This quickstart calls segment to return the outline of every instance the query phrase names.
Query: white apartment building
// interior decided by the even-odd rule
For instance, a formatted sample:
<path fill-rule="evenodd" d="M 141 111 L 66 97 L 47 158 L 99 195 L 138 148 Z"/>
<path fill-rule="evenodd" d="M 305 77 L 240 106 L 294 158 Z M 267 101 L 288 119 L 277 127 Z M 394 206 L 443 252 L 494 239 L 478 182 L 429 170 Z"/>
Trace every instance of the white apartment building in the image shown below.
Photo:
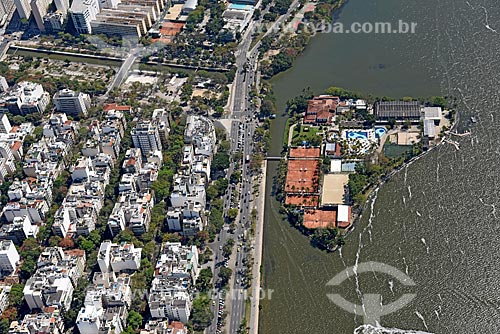
<path fill-rule="evenodd" d="M 49 6 L 51 2 L 52 1 L 46 0 L 31 0 L 30 6 L 38 28 L 41 32 L 45 32 L 44 17 L 47 15 Z"/>
<path fill-rule="evenodd" d="M 22 82 L 10 88 L 7 92 L 0 95 L 0 112 L 7 111 L 15 115 L 21 114 L 22 115 L 26 115 L 32 113 L 43 113 L 50 101 L 49 93 L 45 92 L 41 84 L 30 82 Z"/>
<path fill-rule="evenodd" d="M 0 241 L 0 272 L 2 276 L 6 276 L 11 275 L 15 271 L 20 259 L 19 253 L 18 253 L 14 244 L 11 240 Z"/>
<path fill-rule="evenodd" d="M 193 297 L 192 296 L 193 286 L 199 274 L 198 257 L 198 252 L 195 246 L 190 247 L 181 245 L 181 243 L 165 243 L 162 247 L 162 252 L 157 262 L 155 270 L 155 274 L 148 299 L 149 308 L 153 318 L 162 319 L 177 320 L 187 324 L 191 310 Z"/>
<path fill-rule="evenodd" d="M 37 262 L 37 270 L 28 280 L 23 290 L 24 297 L 31 310 L 36 309 L 42 309 L 45 307 L 56 306 L 61 309 L 68 310 L 71 304 L 74 289 L 78 280 L 82 275 L 84 271 L 86 258 L 83 250 L 76 249 L 64 251 L 59 247 L 48 247 L 41 253 Z"/>
<path fill-rule="evenodd" d="M 9 296 L 11 288 L 11 285 L 0 285 L 0 315 L 9 305 Z"/>
<path fill-rule="evenodd" d="M 162 146 L 161 141 L 158 129 L 156 125 L 149 121 L 140 122 L 133 130 L 131 134 L 134 147 L 141 149 L 143 156 L 147 156 L 150 152 L 157 151 L 162 151 Z"/>
<path fill-rule="evenodd" d="M 72 284 L 70 278 L 62 275 L 53 273 L 52 275 L 35 274 L 27 280 L 26 284 L 23 290 L 24 297 L 30 309 L 42 309 L 48 306 L 56 306 L 64 309 L 69 310 L 71 303 L 74 289 Z"/>
<path fill-rule="evenodd" d="M 98 0 L 80 0 L 78 1 L 74 1 L 71 6 L 70 11 L 76 31 L 80 34 L 92 34 L 91 21 L 96 20 L 96 17 L 100 10 Z"/>
<path fill-rule="evenodd" d="M 140 267 L 142 248 L 135 248 L 132 243 L 115 244 L 110 241 L 103 241 L 99 249 L 97 262 L 102 273 L 113 272 L 117 273 L 126 271 L 129 272 L 138 270 Z"/>
<path fill-rule="evenodd" d="M 22 19 L 27 19 L 31 16 L 31 12 L 30 1 L 28 0 L 14 0 L 15 5 L 17 9 L 19 16 Z"/>
<path fill-rule="evenodd" d="M 54 105 L 59 112 L 63 112 L 69 115 L 74 116 L 78 116 L 81 112 L 83 115 L 87 115 L 87 111 L 90 106 L 91 101 L 89 95 L 79 92 L 75 92 L 69 89 L 65 89 L 56 93 L 53 98 Z"/>
<path fill-rule="evenodd" d="M 9 134 L 12 128 L 12 127 L 8 118 L 6 114 L 4 113 L 0 113 L 0 133 Z"/>
<path fill-rule="evenodd" d="M 1 76 L 0 77 L 0 92 L 4 92 L 8 91 L 9 87 L 8 83 L 7 82 L 5 77 Z"/>
<path fill-rule="evenodd" d="M 42 311 L 42 313 L 30 314 L 25 315 L 21 322 L 13 321 L 10 325 L 8 334 L 60 334 L 64 333 L 64 323 L 59 308 L 49 308 Z"/>
<path fill-rule="evenodd" d="M 101 10 L 105 8 L 109 9 L 112 8 L 116 8 L 121 2 L 121 0 L 99 0 L 99 5 Z"/>
<path fill-rule="evenodd" d="M 65 15 L 68 12 L 69 8 L 69 0 L 54 0 L 54 3 L 56 7 L 57 11 L 59 11 Z"/>

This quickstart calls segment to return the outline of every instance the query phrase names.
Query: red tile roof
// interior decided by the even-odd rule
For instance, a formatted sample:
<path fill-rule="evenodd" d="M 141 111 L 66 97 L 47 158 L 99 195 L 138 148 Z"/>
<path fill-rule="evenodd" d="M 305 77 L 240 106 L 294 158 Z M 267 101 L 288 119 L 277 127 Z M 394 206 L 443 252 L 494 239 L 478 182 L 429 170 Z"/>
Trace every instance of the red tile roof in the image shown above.
<path fill-rule="evenodd" d="M 308 147 L 309 148 L 303 147 L 299 147 L 295 148 L 290 148 L 289 158 L 312 158 L 319 159 L 321 154 L 321 152 L 320 148 Z"/>
<path fill-rule="evenodd" d="M 16 151 L 20 149 L 22 145 L 22 142 L 20 141 L 16 141 L 12 144 L 11 149 L 12 151 Z"/>
<path fill-rule="evenodd" d="M 318 191 L 319 181 L 319 160 L 289 160 L 288 165 L 288 169 L 285 187 L 285 191 L 288 192 L 300 193 L 304 192 L 309 193 L 314 193 Z"/>
<path fill-rule="evenodd" d="M 304 213 L 303 223 L 304 227 L 311 229 L 322 228 L 334 227 L 336 223 L 337 215 L 336 210 L 316 209 L 318 210 L 306 210 Z"/>
<path fill-rule="evenodd" d="M 319 203 L 319 195 L 312 195 L 290 194 L 286 194 L 285 204 L 290 205 L 295 205 L 301 207 L 317 207 Z"/>
<path fill-rule="evenodd" d="M 339 97 L 335 96 L 321 96 L 315 97 L 311 100 L 308 101 L 308 107 L 304 119 L 304 123 L 312 124 L 317 123 L 330 123 L 339 102 Z"/>
<path fill-rule="evenodd" d="M 131 106 L 121 106 L 115 103 L 109 103 L 111 104 L 106 104 L 104 107 L 104 111 L 116 110 L 119 111 L 129 111 L 131 110 Z"/>

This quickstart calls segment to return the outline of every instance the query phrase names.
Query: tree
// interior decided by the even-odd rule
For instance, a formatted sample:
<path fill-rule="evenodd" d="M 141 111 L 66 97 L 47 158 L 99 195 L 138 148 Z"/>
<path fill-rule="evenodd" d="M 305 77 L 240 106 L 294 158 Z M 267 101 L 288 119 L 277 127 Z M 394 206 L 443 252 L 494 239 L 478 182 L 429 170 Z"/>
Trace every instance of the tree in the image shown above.
<path fill-rule="evenodd" d="M 234 239 L 230 238 L 226 241 L 226 242 L 223 247 L 223 255 L 224 257 L 228 257 L 232 254 L 232 250 L 234 246 L 235 242 Z"/>
<path fill-rule="evenodd" d="M 218 151 L 215 155 L 212 161 L 211 168 L 212 175 L 216 175 L 220 172 L 228 168 L 230 164 L 230 161 L 229 156 L 226 152 L 222 152 Z"/>
<path fill-rule="evenodd" d="M 235 171 L 231 174 L 230 179 L 231 184 L 238 184 L 241 179 L 241 172 L 239 171 Z"/>
<path fill-rule="evenodd" d="M 220 279 L 220 285 L 223 286 L 227 285 L 230 279 L 232 274 L 232 270 L 230 268 L 222 267 L 221 267 L 218 275 Z"/>
<path fill-rule="evenodd" d="M 75 244 L 71 237 L 66 237 L 59 242 L 59 247 L 61 247 L 67 249 L 74 248 Z"/>
<path fill-rule="evenodd" d="M 233 221 L 235 220 L 238 214 L 238 209 L 236 208 L 232 208 L 228 210 L 227 213 L 228 218 Z"/>
<path fill-rule="evenodd" d="M 28 279 L 34 272 L 36 268 L 36 263 L 41 252 L 41 248 L 36 239 L 32 238 L 27 238 L 23 243 L 20 249 L 20 257 L 24 259 L 23 265 L 21 266 L 20 275 L 20 279 Z"/>
<path fill-rule="evenodd" d="M 142 315 L 137 312 L 133 310 L 132 310 L 128 312 L 127 320 L 128 326 L 129 326 L 135 330 L 136 330 L 143 326 L 142 325 L 143 319 Z"/>
<path fill-rule="evenodd" d="M 206 192 L 206 196 L 208 201 L 210 201 L 213 199 L 218 197 L 219 196 L 219 192 L 215 186 L 214 185 L 210 185 L 207 189 Z"/>
<path fill-rule="evenodd" d="M 17 320 L 18 316 L 18 313 L 17 308 L 13 307 L 9 307 L 3 311 L 0 317 L 2 318 L 0 319 L 5 319 L 9 321 L 10 322 Z"/>
<path fill-rule="evenodd" d="M 61 237 L 57 236 L 51 236 L 48 241 L 50 247 L 55 247 L 59 246 L 59 244 L 63 239 Z"/>
<path fill-rule="evenodd" d="M 202 331 L 206 328 L 211 324 L 213 318 L 213 314 L 210 309 L 210 298 L 208 294 L 204 293 L 200 293 L 197 298 L 194 299 L 192 311 L 190 319 L 190 323 L 192 324 L 194 330 L 198 331 Z"/>
<path fill-rule="evenodd" d="M 24 286 L 23 284 L 13 284 L 10 291 L 9 296 L 9 305 L 19 309 L 23 302 L 24 294 L 23 292 Z"/>
<path fill-rule="evenodd" d="M 334 250 L 338 246 L 343 245 L 344 241 L 341 237 L 337 228 L 333 227 L 334 228 L 321 229 L 317 229 L 313 234 L 311 238 L 311 242 L 316 246 L 320 248 L 329 250 L 330 251 Z"/>
<path fill-rule="evenodd" d="M 86 252 L 90 252 L 95 249 L 95 246 L 93 242 L 89 240 L 85 237 L 83 236 L 81 236 L 77 239 L 78 247 L 81 249 L 85 250 Z"/>
<path fill-rule="evenodd" d="M 199 291 L 203 292 L 207 291 L 212 287 L 211 283 L 213 276 L 213 274 L 211 268 L 205 268 L 201 270 L 196 283 L 196 287 Z"/>
<path fill-rule="evenodd" d="M 276 108 L 273 102 L 269 99 L 264 99 L 264 100 L 261 106 L 261 115 L 265 117 L 267 117 L 276 112 Z"/>

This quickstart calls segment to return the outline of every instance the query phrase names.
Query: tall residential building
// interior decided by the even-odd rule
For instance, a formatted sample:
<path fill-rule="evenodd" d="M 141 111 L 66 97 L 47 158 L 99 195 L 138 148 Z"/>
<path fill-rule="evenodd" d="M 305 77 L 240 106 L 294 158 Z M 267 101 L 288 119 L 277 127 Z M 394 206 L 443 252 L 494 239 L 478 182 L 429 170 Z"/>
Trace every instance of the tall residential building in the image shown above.
<path fill-rule="evenodd" d="M 50 4 L 48 0 L 32 0 L 30 6 L 38 28 L 40 31 L 45 32 L 44 20 L 44 16 L 46 16 L 48 12 L 48 8 Z"/>
<path fill-rule="evenodd" d="M 116 8 L 119 3 L 120 5 L 121 1 L 122 0 L 99 0 L 99 3 L 100 9 L 107 8 Z"/>
<path fill-rule="evenodd" d="M 16 269 L 18 263 L 20 259 L 19 253 L 18 253 L 14 244 L 11 240 L 5 240 L 0 242 L 0 273 L 4 276 L 11 275 Z"/>
<path fill-rule="evenodd" d="M 19 15 L 21 19 L 27 19 L 31 16 L 31 12 L 30 1 L 28 0 L 14 0 L 15 5 L 17 9 Z"/>
<path fill-rule="evenodd" d="M 76 116 L 81 113 L 85 115 L 87 114 L 87 110 L 90 106 L 90 99 L 89 95 L 79 92 L 75 92 L 71 90 L 67 89 L 63 89 L 55 94 L 53 98 L 54 105 L 59 112 L 63 112 L 69 115 Z"/>
<path fill-rule="evenodd" d="M 81 0 L 79 1 L 74 1 L 70 9 L 70 11 L 76 31 L 80 34 L 92 34 L 92 29 L 90 23 L 94 20 L 99 12 L 99 5 L 98 0 Z"/>
<path fill-rule="evenodd" d="M 10 133 L 12 127 L 8 118 L 6 114 L 2 113 L 0 113 L 0 133 L 4 133 L 5 134 Z"/>
<path fill-rule="evenodd" d="M 50 101 L 50 95 L 44 91 L 42 85 L 31 82 L 21 82 L 9 89 L 7 93 L 0 94 L 0 112 L 4 112 L 7 111 L 14 115 L 24 115 L 32 113 L 42 113 L 46 108 Z"/>
<path fill-rule="evenodd" d="M 3 0 L 1 1 L 0 2 L 0 25 L 1 27 L 4 23 L 5 24 L 8 14 L 10 13 L 14 6 L 14 1 L 12 0 Z"/>
<path fill-rule="evenodd" d="M 54 0 L 54 3 L 56 7 L 57 11 L 59 11 L 65 14 L 68 12 L 69 8 L 69 0 Z"/>
<path fill-rule="evenodd" d="M 64 20 L 66 16 L 66 15 L 59 11 L 55 12 L 49 13 L 48 14 L 44 16 L 44 25 L 47 33 L 54 33 L 59 32 L 64 30 Z"/>
<path fill-rule="evenodd" d="M 5 78 L 6 77 L 0 76 L 0 92 L 6 92 L 9 88 L 9 86 Z"/>
<path fill-rule="evenodd" d="M 162 149 L 161 139 L 159 134 L 158 127 L 150 121 L 141 122 L 133 129 L 131 134 L 134 147 L 139 148 L 144 156 L 148 156 L 150 152 L 157 151 L 161 151 Z"/>

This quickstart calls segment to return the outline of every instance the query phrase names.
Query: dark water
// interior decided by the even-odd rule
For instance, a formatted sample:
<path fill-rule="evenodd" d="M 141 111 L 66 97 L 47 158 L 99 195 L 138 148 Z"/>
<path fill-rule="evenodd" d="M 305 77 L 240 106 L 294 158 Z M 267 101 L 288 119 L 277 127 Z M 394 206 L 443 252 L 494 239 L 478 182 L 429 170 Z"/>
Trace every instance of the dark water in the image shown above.
<path fill-rule="evenodd" d="M 277 212 L 279 206 L 272 197 L 267 198 L 264 243 L 264 287 L 275 290 L 271 299 L 262 303 L 260 333 L 351 333 L 365 322 L 362 318 L 341 309 L 328 299 L 327 294 L 338 293 L 351 302 L 361 304 L 361 297 L 371 292 L 382 295 L 384 304 L 397 300 L 404 293 L 416 293 L 416 298 L 404 308 L 381 318 L 382 330 L 359 329 L 359 333 L 412 333 L 416 331 L 436 333 L 500 333 L 500 204 L 499 147 L 500 113 L 499 85 L 500 63 L 500 2 L 493 0 L 432 0 L 409 1 L 383 0 L 373 1 L 351 0 L 341 13 L 340 20 L 346 22 L 405 21 L 418 23 L 416 35 L 325 35 L 315 38 L 307 51 L 296 63 L 296 67 L 275 80 L 275 91 L 281 109 L 284 102 L 307 86 L 318 92 L 331 85 L 382 95 L 397 96 L 452 95 L 456 97 L 462 121 L 475 114 L 479 120 L 468 137 L 452 138 L 460 143 L 460 150 L 447 143 L 408 166 L 381 188 L 373 202 L 369 204 L 356 231 L 350 235 L 341 253 L 326 254 L 310 247 L 307 239 L 281 219 Z M 336 287 L 326 286 L 328 281 L 347 267 L 359 266 L 368 261 L 380 262 L 393 266 L 413 279 L 417 286 L 407 287 L 385 274 L 359 273 Z M 273 125 L 272 156 L 280 152 L 284 119 L 280 117 Z M 268 190 L 269 195 L 273 173 L 268 173 Z M 275 163 L 269 163 L 269 170 L 275 170 Z"/>

